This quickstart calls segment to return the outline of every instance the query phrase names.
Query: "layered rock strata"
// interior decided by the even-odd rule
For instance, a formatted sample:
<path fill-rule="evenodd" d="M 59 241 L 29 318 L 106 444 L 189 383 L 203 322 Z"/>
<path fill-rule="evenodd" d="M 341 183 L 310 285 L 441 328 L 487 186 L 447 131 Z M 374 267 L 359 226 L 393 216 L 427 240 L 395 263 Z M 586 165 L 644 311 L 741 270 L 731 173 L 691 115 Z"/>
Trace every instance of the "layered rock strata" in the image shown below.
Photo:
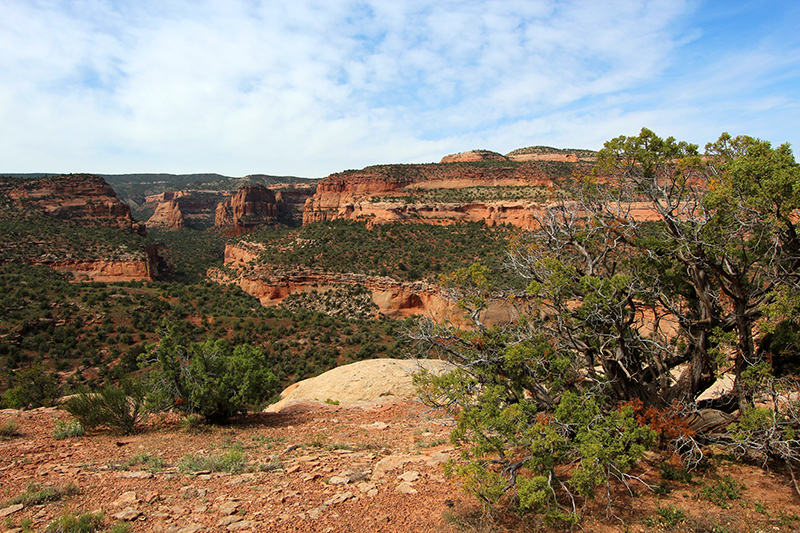
<path fill-rule="evenodd" d="M 461 321 L 464 313 L 449 296 L 438 286 L 423 282 L 400 282 L 387 277 L 350 273 L 331 273 L 312 269 L 280 270 L 265 266 L 255 265 L 260 249 L 259 244 L 249 243 L 226 245 L 225 260 L 226 272 L 214 269 L 209 271 L 209 277 L 221 283 L 236 283 L 246 292 L 258 298 L 262 304 L 267 306 L 279 304 L 283 299 L 292 294 L 315 291 L 319 293 L 343 286 L 359 286 L 368 289 L 379 312 L 391 318 L 402 318 L 419 314 L 425 314 L 437 320 Z M 507 321 L 511 316 L 512 310 L 505 304 L 500 302 L 487 310 L 487 321 L 494 323 Z"/>
<path fill-rule="evenodd" d="M 220 227 L 233 227 L 239 229 L 250 229 L 265 224 L 273 224 L 277 221 L 279 208 L 275 194 L 266 187 L 258 185 L 241 187 L 231 199 L 220 203 L 216 209 L 215 226 Z"/>
<path fill-rule="evenodd" d="M 315 195 L 305 203 L 303 223 L 339 219 L 365 219 L 372 225 L 390 222 L 423 222 L 439 224 L 448 224 L 466 221 L 482 221 L 489 225 L 508 224 L 524 228 L 532 227 L 544 201 L 552 197 L 556 188 L 555 179 L 569 176 L 576 171 L 587 171 L 591 168 L 589 162 L 539 161 L 522 163 L 488 160 L 488 165 L 481 162 L 414 165 L 391 165 L 333 174 L 320 181 Z M 448 200 L 452 195 L 447 190 L 458 192 L 465 189 L 476 191 L 476 197 L 468 201 Z M 541 189 L 541 196 L 532 196 L 532 189 Z"/>
<path fill-rule="evenodd" d="M 130 207 L 120 201 L 112 187 L 100 176 L 85 174 L 71 174 L 27 181 L 6 191 L 7 197 L 16 202 L 18 210 L 40 209 L 50 216 L 75 220 L 80 219 L 89 219 L 93 225 L 116 227 L 144 235 L 146 233 L 144 225 L 132 219 Z"/>

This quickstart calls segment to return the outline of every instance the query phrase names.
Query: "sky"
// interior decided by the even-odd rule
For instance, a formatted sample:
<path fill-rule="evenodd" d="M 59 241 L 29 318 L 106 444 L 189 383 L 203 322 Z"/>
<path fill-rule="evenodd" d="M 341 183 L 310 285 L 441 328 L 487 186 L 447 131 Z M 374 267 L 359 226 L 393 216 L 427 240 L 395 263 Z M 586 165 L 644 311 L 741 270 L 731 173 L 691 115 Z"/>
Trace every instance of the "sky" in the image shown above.
<path fill-rule="evenodd" d="M 530 145 L 594 149 L 618 135 L 636 135 L 643 128 L 703 146 L 727 131 L 800 147 L 800 1 L 619 0 L 614 2 L 529 0 L 0 0 L 0 172 L 176 173 L 265 174 L 316 177 L 375 164 L 437 162 L 445 155 L 480 148 L 502 153 Z"/>

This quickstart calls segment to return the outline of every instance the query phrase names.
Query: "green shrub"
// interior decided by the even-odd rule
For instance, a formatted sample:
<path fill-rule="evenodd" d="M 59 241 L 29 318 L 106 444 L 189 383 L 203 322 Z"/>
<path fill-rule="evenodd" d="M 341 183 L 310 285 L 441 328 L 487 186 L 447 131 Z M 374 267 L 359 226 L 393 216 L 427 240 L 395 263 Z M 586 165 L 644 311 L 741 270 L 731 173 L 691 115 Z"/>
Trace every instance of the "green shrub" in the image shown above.
<path fill-rule="evenodd" d="M 209 456 L 185 455 L 178 463 L 178 468 L 184 471 L 189 472 L 207 471 L 214 472 L 240 473 L 245 471 L 248 465 L 248 461 L 246 455 L 240 447 L 235 447 L 222 454 Z"/>
<path fill-rule="evenodd" d="M 18 428 L 18 424 L 16 420 L 12 419 L 8 419 L 0 422 L 0 438 L 9 438 L 14 436 L 17 432 Z"/>
<path fill-rule="evenodd" d="M 57 420 L 51 436 L 56 440 L 73 437 L 81 436 L 85 434 L 85 430 L 82 424 L 77 420 L 71 421 Z"/>
<path fill-rule="evenodd" d="M 8 407 L 16 409 L 26 409 L 53 405 L 57 399 L 61 397 L 61 389 L 58 383 L 56 375 L 45 370 L 41 363 L 26 369 L 18 370 L 13 377 L 13 386 L 6 391 L 4 398 Z"/>
<path fill-rule="evenodd" d="M 174 407 L 188 413 L 200 414 L 211 423 L 227 423 L 231 417 L 246 412 L 248 405 L 261 402 L 272 396 L 278 384 L 277 378 L 269 368 L 269 362 L 265 353 L 258 347 L 247 344 L 233 345 L 225 339 L 211 340 L 201 343 L 194 343 L 184 346 L 178 342 L 175 326 L 168 328 L 167 334 L 153 350 L 155 366 L 150 376 L 156 392 L 151 396 L 154 405 L 162 407 Z"/>
<path fill-rule="evenodd" d="M 101 526 L 103 519 L 102 513 L 95 514 L 87 513 L 76 515 L 65 512 L 60 518 L 50 523 L 45 530 L 46 533 L 92 533 L 98 530 Z"/>
<path fill-rule="evenodd" d="M 123 462 L 109 465 L 110 469 L 115 470 L 129 470 L 135 466 L 144 466 L 147 471 L 154 472 L 159 472 L 168 466 L 165 460 L 159 457 L 151 455 L 145 452 L 140 452 Z"/>
<path fill-rule="evenodd" d="M 84 392 L 71 398 L 63 404 L 63 408 L 80 422 L 83 427 L 92 428 L 103 426 L 127 434 L 135 433 L 143 415 L 145 392 L 144 386 L 139 382 L 125 380 L 120 386 L 107 385 L 97 393 L 88 393 Z"/>
<path fill-rule="evenodd" d="M 7 501 L 3 506 L 18 504 L 22 504 L 26 507 L 57 501 L 73 495 L 77 494 L 79 490 L 77 485 L 71 482 L 63 485 L 45 486 L 35 482 L 32 482 L 27 485 L 26 491 Z"/>
<path fill-rule="evenodd" d="M 711 486 L 705 487 L 701 491 L 704 497 L 711 502 L 723 508 L 728 508 L 730 501 L 738 499 L 741 495 L 741 491 L 745 488 L 743 484 L 726 475 L 717 483 Z"/>
<path fill-rule="evenodd" d="M 656 516 L 646 520 L 649 526 L 661 525 L 667 528 L 673 528 L 686 521 L 687 516 L 684 510 L 671 505 L 656 508 Z"/>

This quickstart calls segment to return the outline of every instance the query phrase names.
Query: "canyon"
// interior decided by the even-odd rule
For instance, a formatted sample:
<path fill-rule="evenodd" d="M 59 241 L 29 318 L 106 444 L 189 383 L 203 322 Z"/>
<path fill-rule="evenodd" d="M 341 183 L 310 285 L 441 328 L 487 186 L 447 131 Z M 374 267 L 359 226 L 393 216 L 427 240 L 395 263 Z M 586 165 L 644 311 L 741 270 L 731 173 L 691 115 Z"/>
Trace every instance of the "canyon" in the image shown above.
<path fill-rule="evenodd" d="M 2 237 L 7 262 L 23 261 L 47 266 L 59 271 L 72 274 L 76 281 L 153 281 L 158 275 L 159 256 L 157 245 L 144 243 L 142 239 L 146 234 L 145 224 L 133 220 L 130 207 L 120 201 L 112 187 L 100 176 L 85 174 L 72 174 L 29 180 L 3 180 L 0 184 L 0 195 L 3 207 L 0 218 L 14 229 Z M 104 241 L 110 234 L 103 230 L 118 231 L 123 240 L 115 246 Z M 50 231 L 45 227 L 51 219 L 55 225 Z"/>
<path fill-rule="evenodd" d="M 522 155 L 523 160 L 515 160 L 485 150 L 447 156 L 439 164 L 387 165 L 368 167 L 362 170 L 331 174 L 319 182 L 315 195 L 305 202 L 303 224 L 336 219 L 367 220 L 370 225 L 398 222 L 411 223 L 451 224 L 461 222 L 483 222 L 489 226 L 508 224 L 522 228 L 532 228 L 542 206 L 555 197 L 559 180 L 590 171 L 592 163 L 573 154 Z"/>
<path fill-rule="evenodd" d="M 143 204 L 139 209 L 142 213 L 152 212 L 146 223 L 147 228 L 178 229 L 186 227 L 204 228 L 212 226 L 228 230 L 232 233 L 242 233 L 265 224 L 274 224 L 280 220 L 289 221 L 294 218 L 301 218 L 306 200 L 314 194 L 316 185 L 287 183 L 280 183 L 273 185 L 243 185 L 237 189 L 191 190 L 168 192 L 147 196 Z"/>
<path fill-rule="evenodd" d="M 235 244 L 227 244 L 225 251 L 225 269 L 211 269 L 208 274 L 209 278 L 220 283 L 235 283 L 244 291 L 259 299 L 262 305 L 269 306 L 279 305 L 287 296 L 300 293 L 323 293 L 340 287 L 355 286 L 367 288 L 379 314 L 394 319 L 402 319 L 410 316 L 423 314 L 436 320 L 460 323 L 463 319 L 463 312 L 452 297 L 440 286 L 425 282 L 401 282 L 385 276 L 372 276 L 363 274 L 326 272 L 314 269 L 300 267 L 289 270 L 258 264 L 259 253 L 262 249 L 258 243 L 243 241 Z M 498 302 L 489 306 L 485 318 L 488 323 L 502 323 L 509 320 L 513 312 L 512 306 L 503 302 Z"/>

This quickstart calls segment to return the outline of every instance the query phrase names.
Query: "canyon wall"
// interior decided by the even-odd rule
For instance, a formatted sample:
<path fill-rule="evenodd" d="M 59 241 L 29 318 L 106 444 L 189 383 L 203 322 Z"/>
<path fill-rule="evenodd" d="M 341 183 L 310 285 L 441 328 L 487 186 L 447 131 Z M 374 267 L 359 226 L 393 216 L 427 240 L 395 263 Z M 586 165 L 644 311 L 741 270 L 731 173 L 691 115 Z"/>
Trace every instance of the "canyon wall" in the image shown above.
<path fill-rule="evenodd" d="M 130 207 L 119 200 L 112 187 L 100 176 L 85 174 L 73 174 L 29 180 L 2 191 L 14 202 L 16 211 L 41 210 L 50 216 L 74 220 L 85 220 L 93 225 L 115 227 L 145 235 L 145 225 L 132 220 Z"/>
<path fill-rule="evenodd" d="M 274 224 L 278 217 L 278 207 L 275 193 L 263 186 L 256 185 L 242 187 L 229 200 L 220 203 L 217 207 L 215 217 L 215 227 L 233 227 L 239 229 L 249 229 L 266 224 Z"/>
<path fill-rule="evenodd" d="M 141 237 L 146 234 L 145 226 L 132 218 L 130 207 L 119 200 L 111 186 L 100 176 L 85 174 L 73 174 L 25 180 L 11 179 L 0 180 L 0 217 L 12 224 L 13 232 L 0 236 L 0 244 L 7 252 L 4 260 L 44 265 L 60 271 L 72 273 L 76 281 L 152 281 L 158 274 L 160 259 L 157 245 L 145 246 Z"/>
<path fill-rule="evenodd" d="M 143 257 L 125 259 L 125 258 L 106 260 L 77 260 L 57 261 L 49 263 L 41 263 L 58 271 L 72 274 L 75 281 L 118 282 L 141 281 L 154 281 L 158 275 L 158 266 L 161 259 L 158 254 L 158 245 L 152 245 L 145 248 Z"/>
<path fill-rule="evenodd" d="M 449 156 L 462 162 L 412 165 L 387 165 L 333 174 L 320 181 L 315 194 L 305 204 L 303 223 L 339 219 L 364 219 L 371 225 L 394 222 L 448 224 L 464 221 L 482 221 L 488 225 L 509 224 L 524 228 L 530 228 L 545 202 L 555 194 L 557 179 L 567 178 L 577 172 L 588 172 L 591 167 L 591 163 L 567 161 L 565 156 L 560 160 L 518 162 L 498 160 L 483 153 L 468 153 Z M 466 189 L 475 193 L 470 200 L 459 199 L 457 192 Z M 473 156 L 481 159 L 469 162 Z"/>
<path fill-rule="evenodd" d="M 315 291 L 319 293 L 343 286 L 358 286 L 368 289 L 380 313 L 395 319 L 421 314 L 430 316 L 438 321 L 445 320 L 462 323 L 464 313 L 448 295 L 438 286 L 423 282 L 401 282 L 385 277 L 348 273 L 332 273 L 309 269 L 280 270 L 254 264 L 260 250 L 260 245 L 246 242 L 226 245 L 225 260 L 227 270 L 211 269 L 208 274 L 211 279 L 221 283 L 236 283 L 246 292 L 256 297 L 265 306 L 276 305 L 289 295 Z M 512 310 L 502 303 L 498 303 L 488 310 L 487 314 L 489 323 L 501 322 L 510 319 Z"/>

